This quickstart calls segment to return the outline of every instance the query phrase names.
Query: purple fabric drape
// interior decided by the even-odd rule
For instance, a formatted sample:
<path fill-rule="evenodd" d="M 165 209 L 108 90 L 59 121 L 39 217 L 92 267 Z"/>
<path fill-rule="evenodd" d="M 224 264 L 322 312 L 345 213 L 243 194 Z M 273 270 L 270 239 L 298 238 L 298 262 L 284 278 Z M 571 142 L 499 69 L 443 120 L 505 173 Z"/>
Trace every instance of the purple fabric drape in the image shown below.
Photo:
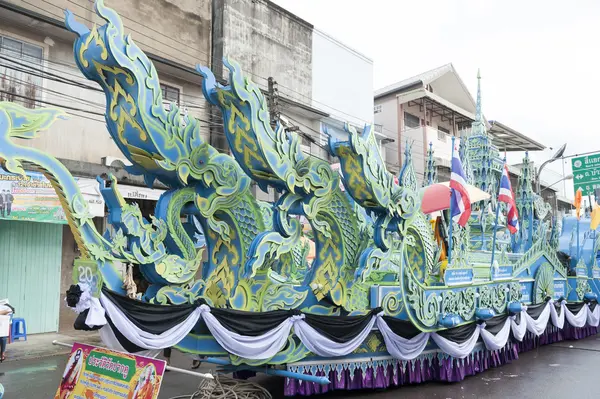
<path fill-rule="evenodd" d="M 284 391 L 286 396 L 308 396 L 336 390 L 378 389 L 433 381 L 457 382 L 491 368 L 498 367 L 518 359 L 518 353 L 529 351 L 540 346 L 566 340 L 573 340 L 585 338 L 598 333 L 599 328 L 587 326 L 579 328 L 574 327 L 566 323 L 562 330 L 555 327 L 550 323 L 544 333 L 538 337 L 528 331 L 522 342 L 509 343 L 503 348 L 496 351 L 480 350 L 475 351 L 465 359 L 456 359 L 445 356 L 422 356 L 411 361 L 404 362 L 400 361 L 389 364 L 384 373 L 384 366 L 378 365 L 364 369 L 357 368 L 353 371 L 346 369 L 329 371 L 328 376 L 332 384 L 324 386 L 315 383 L 301 382 L 297 380 L 286 379 Z M 324 376 L 326 372 L 318 371 L 315 375 Z"/>

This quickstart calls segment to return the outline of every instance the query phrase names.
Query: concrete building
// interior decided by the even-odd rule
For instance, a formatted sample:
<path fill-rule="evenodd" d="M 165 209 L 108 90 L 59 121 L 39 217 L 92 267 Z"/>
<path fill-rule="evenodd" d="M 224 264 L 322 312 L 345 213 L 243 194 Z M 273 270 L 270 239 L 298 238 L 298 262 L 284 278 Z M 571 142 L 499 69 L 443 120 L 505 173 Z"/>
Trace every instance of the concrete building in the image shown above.
<path fill-rule="evenodd" d="M 162 190 L 146 188 L 142 179 L 128 174 L 122 167 L 122 155 L 107 132 L 104 121 L 105 97 L 96 84 L 85 79 L 75 64 L 73 54 L 74 35 L 64 27 L 64 9 L 70 9 L 80 21 L 90 26 L 103 23 L 92 10 L 93 4 L 86 0 L 30 1 L 0 0 L 0 101 L 13 101 L 29 107 L 55 106 L 68 112 L 68 120 L 59 121 L 37 139 L 27 141 L 26 145 L 40 149 L 59 158 L 77 178 L 100 230 L 106 228 L 104 202 L 96 190 L 95 175 L 111 172 L 119 178 L 123 195 L 130 201 L 137 201 L 144 213 L 151 213 Z M 21 215 L 1 215 L 0 228 L 0 296 L 9 298 L 27 322 L 29 334 L 71 329 L 75 314 L 63 304 L 63 295 L 70 285 L 74 259 L 78 256 L 71 232 L 60 213 L 60 207 L 46 179 L 39 174 L 28 173 L 28 181 L 35 183 L 36 188 L 25 193 L 14 176 L 3 175 L 0 184 L 19 191 L 14 205 Z M 206 121 L 208 113 L 200 88 L 201 77 L 192 69 L 196 63 L 210 64 L 211 47 L 211 3 L 207 1 L 163 0 L 148 2 L 129 0 L 114 1 L 106 0 L 106 5 L 115 9 L 121 15 L 127 31 L 153 62 L 160 76 L 164 97 L 183 106 L 190 115 Z M 33 211 L 42 197 L 46 199 L 47 209 L 55 208 L 54 217 L 42 217 Z"/>
<path fill-rule="evenodd" d="M 369 58 L 328 35 L 301 18 L 268 0 L 214 0 L 213 5 L 212 58 L 213 68 L 224 80 L 226 71 L 221 62 L 223 56 L 236 60 L 248 76 L 269 96 L 273 96 L 271 110 L 288 129 L 298 132 L 302 139 L 302 150 L 312 156 L 332 162 L 326 149 L 327 137 L 324 132 L 326 126 L 329 133 L 341 139 L 348 138 L 342 127 L 347 120 L 361 130 L 365 123 L 372 123 L 373 62 Z M 215 128 L 210 143 L 219 148 L 228 146 L 221 131 Z M 275 197 L 274 192 L 265 193 L 255 186 L 255 195 L 262 200 L 273 201 Z M 273 92 L 269 92 L 269 78 L 271 78 Z M 220 117 L 212 115 L 218 122 Z"/>

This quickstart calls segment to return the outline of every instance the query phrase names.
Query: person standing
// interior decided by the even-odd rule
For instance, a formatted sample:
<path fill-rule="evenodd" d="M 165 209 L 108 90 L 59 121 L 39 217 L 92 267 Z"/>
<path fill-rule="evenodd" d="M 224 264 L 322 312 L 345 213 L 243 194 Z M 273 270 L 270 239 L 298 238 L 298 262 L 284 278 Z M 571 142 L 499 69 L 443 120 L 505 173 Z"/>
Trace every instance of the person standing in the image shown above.
<path fill-rule="evenodd" d="M 9 190 L 3 190 L 5 191 L 4 198 L 4 205 L 5 209 L 6 217 L 10 216 L 12 208 L 12 205 L 14 201 L 14 197 Z"/>
<path fill-rule="evenodd" d="M 5 207 L 4 198 L 4 194 L 2 191 L 0 194 L 0 217 L 4 218 L 5 216 Z M 3 191 L 5 191 L 4 189 Z"/>
<path fill-rule="evenodd" d="M 8 303 L 8 299 L 3 299 L 5 300 L 0 301 L 0 318 L 4 319 L 0 321 L 0 363 L 5 360 L 5 354 L 8 338 L 10 334 L 10 317 L 14 312 L 14 308 Z"/>

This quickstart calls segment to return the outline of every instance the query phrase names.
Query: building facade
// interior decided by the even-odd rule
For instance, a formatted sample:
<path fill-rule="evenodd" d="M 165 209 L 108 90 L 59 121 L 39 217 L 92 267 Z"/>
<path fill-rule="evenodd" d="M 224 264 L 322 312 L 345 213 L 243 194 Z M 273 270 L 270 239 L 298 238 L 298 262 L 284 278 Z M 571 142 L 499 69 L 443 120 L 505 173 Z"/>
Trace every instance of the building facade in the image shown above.
<path fill-rule="evenodd" d="M 270 100 L 271 116 L 289 130 L 297 132 L 301 136 L 303 153 L 331 162 L 336 162 L 327 154 L 328 134 L 344 141 L 348 136 L 344 129 L 344 123 L 348 122 L 360 130 L 367 124 L 372 124 L 373 61 L 369 58 L 316 28 L 311 24 L 285 9 L 268 0 L 214 0 L 213 5 L 213 70 L 222 73 L 221 78 L 226 80 L 227 70 L 222 64 L 223 57 L 237 61 L 243 70 L 263 91 Z M 212 144 L 220 149 L 227 146 L 221 131 L 217 126 L 212 132 Z M 254 186 L 255 195 L 261 200 L 272 201 L 277 197 L 271 189 L 267 194 Z M 214 116 L 216 126 L 220 121 L 218 116 Z"/>
<path fill-rule="evenodd" d="M 21 142 L 58 157 L 77 178 L 99 230 L 106 228 L 104 203 L 96 188 L 95 176 L 112 172 L 119 180 L 122 194 L 128 201 L 137 202 L 145 215 L 151 212 L 164 187 L 147 188 L 140 177 L 131 175 L 122 168 L 126 162 L 107 132 L 104 120 L 105 98 L 99 86 L 83 77 L 74 61 L 73 44 L 75 37 L 64 25 L 64 10 L 69 9 L 77 19 L 90 27 L 101 22 L 93 11 L 93 3 L 85 0 L 41 1 L 0 0 L 0 101 L 11 101 L 30 108 L 55 107 L 66 111 L 68 118 L 58 121 L 38 138 Z M 69 287 L 75 259 L 78 255 L 74 240 L 49 181 L 43 175 L 28 172 L 25 179 L 3 174 L 0 189 L 10 190 L 13 201 L 11 215 L 4 211 L 0 216 L 0 296 L 9 298 L 20 316 L 26 319 L 29 334 L 71 329 L 75 314 L 63 305 L 64 293 Z M 173 102 L 183 107 L 187 113 L 201 120 L 208 120 L 208 108 L 204 102 L 200 86 L 201 78 L 194 70 L 195 63 L 210 64 L 211 3 L 207 1 L 163 0 L 151 3 L 126 0 L 118 2 L 107 0 L 106 5 L 115 9 L 122 17 L 124 25 L 138 45 L 148 54 L 159 74 L 166 106 Z"/>

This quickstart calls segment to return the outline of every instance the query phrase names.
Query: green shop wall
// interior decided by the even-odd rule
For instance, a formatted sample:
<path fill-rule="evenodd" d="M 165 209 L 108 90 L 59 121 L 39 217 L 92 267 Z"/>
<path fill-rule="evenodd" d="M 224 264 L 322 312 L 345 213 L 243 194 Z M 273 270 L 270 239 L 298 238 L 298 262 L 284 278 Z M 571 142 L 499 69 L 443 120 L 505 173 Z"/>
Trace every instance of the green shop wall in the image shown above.
<path fill-rule="evenodd" d="M 0 225 L 0 299 L 7 298 L 16 309 L 16 317 L 23 317 L 26 321 L 28 334 L 58 331 L 60 298 L 60 284 L 63 225 L 59 224 L 1 220 Z"/>

